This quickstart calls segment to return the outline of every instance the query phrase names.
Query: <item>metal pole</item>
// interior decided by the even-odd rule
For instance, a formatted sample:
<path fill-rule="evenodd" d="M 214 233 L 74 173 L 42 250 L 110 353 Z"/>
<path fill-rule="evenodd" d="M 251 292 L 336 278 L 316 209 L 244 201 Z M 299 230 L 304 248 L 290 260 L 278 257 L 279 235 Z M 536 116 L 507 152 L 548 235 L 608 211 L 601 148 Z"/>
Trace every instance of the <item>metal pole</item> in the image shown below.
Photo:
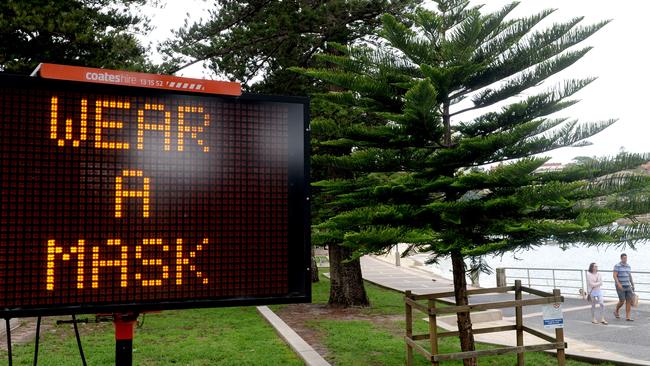
<path fill-rule="evenodd" d="M 12 366 L 13 365 L 12 356 L 12 348 L 11 333 L 11 329 L 10 318 L 5 318 L 5 328 L 7 341 L 8 359 L 8 366 Z"/>
<path fill-rule="evenodd" d="M 132 360 L 133 331 L 133 327 L 137 319 L 137 314 L 130 313 L 128 314 L 113 314 L 113 321 L 115 328 L 115 337 L 116 341 L 115 354 L 115 366 L 132 366 Z"/>
<path fill-rule="evenodd" d="M 38 362 L 38 356 L 39 340 L 40 334 L 41 316 L 37 316 L 37 322 L 35 338 L 35 344 L 34 357 L 33 366 L 37 366 Z"/>
<path fill-rule="evenodd" d="M 527 273 L 528 283 L 528 287 L 531 288 L 532 288 L 531 283 L 530 273 L 530 269 L 528 267 L 527 269 Z"/>

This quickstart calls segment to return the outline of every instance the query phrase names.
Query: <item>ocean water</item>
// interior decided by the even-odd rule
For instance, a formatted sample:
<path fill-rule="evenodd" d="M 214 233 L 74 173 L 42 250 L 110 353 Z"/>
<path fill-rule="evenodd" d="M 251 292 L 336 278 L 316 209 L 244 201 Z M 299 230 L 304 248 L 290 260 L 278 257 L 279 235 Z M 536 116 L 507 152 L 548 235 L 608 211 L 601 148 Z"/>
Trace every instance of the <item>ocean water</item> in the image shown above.
<path fill-rule="evenodd" d="M 479 283 L 481 287 L 496 287 L 496 268 L 505 267 L 572 269 L 586 270 L 591 262 L 597 263 L 601 271 L 611 271 L 616 263 L 620 262 L 620 254 L 624 252 L 628 255 L 628 264 L 632 266 L 633 276 L 637 285 L 637 290 L 650 291 L 650 274 L 637 273 L 636 277 L 633 272 L 650 272 L 650 241 L 636 245 L 634 249 L 627 247 L 593 247 L 577 246 L 564 250 L 555 245 L 547 245 L 514 254 L 509 253 L 502 256 L 486 256 L 485 260 L 493 270 L 492 274 L 481 273 L 479 277 Z M 446 278 L 452 278 L 451 262 L 448 258 L 436 264 L 425 265 L 428 270 Z M 428 256 L 425 252 L 412 257 L 419 262 L 425 262 Z M 608 283 L 611 279 L 611 273 L 604 274 L 605 287 L 613 285 Z M 558 273 L 558 277 L 572 277 L 576 275 L 569 273 Z M 512 273 L 523 274 L 523 272 L 510 271 Z M 544 276 L 540 270 L 538 276 Z"/>

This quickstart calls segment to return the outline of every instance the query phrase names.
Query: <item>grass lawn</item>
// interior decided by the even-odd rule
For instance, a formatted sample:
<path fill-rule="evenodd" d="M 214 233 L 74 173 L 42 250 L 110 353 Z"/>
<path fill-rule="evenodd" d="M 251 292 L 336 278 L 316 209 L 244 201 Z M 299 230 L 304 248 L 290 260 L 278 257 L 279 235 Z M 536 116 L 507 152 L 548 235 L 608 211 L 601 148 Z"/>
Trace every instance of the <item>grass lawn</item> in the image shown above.
<path fill-rule="evenodd" d="M 259 315 L 254 307 L 238 307 L 236 308 L 223 308 L 168 311 L 157 314 L 147 314 L 143 328 L 135 330 L 133 357 L 134 365 L 269 365 L 303 365 L 302 361 L 290 350 L 276 334 L 273 328 Z M 39 366 L 77 366 L 81 364 L 72 325 L 52 325 L 54 319 L 48 318 L 49 328 L 41 331 L 41 340 L 39 348 Z M 81 337 L 88 365 L 114 365 L 115 340 L 112 323 L 99 324 L 80 324 Z M 14 347 L 14 365 L 32 365 L 34 347 L 32 343 Z M 6 351 L 0 351 L 0 364 L 6 364 L 7 356 Z"/>
<path fill-rule="evenodd" d="M 326 337 L 326 345 L 331 351 L 333 356 L 330 360 L 334 365 L 405 365 L 405 345 L 403 339 L 397 336 L 390 330 L 367 321 L 323 321 L 313 320 L 312 325 L 322 331 Z M 544 366 L 557 365 L 556 357 L 541 353 L 527 353 L 525 357 L 526 365 Z M 479 365 L 499 366 L 508 365 L 516 365 L 516 354 L 508 355 L 483 357 L 479 358 Z M 459 351 L 459 343 L 457 339 L 446 338 L 439 342 L 440 353 L 449 353 Z M 414 365 L 430 365 L 423 356 L 415 353 L 414 358 Z M 570 366 L 589 365 L 589 364 L 572 360 L 568 360 L 566 364 Z M 462 365 L 462 361 L 441 362 L 441 365 Z M 427 327 L 426 323 L 419 326 L 418 333 L 426 333 Z M 478 344 L 477 349 L 486 349 L 490 347 Z"/>

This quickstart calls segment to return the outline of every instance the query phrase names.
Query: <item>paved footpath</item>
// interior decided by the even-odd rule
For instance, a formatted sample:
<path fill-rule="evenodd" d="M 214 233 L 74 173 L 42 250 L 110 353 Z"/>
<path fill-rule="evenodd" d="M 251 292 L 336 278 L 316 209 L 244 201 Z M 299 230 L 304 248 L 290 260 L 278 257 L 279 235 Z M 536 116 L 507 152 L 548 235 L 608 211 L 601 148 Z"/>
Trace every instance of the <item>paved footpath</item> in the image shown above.
<path fill-rule="evenodd" d="M 2 339 L 6 337 L 6 323 L 5 319 L 0 319 L 0 339 Z M 15 329 L 18 325 L 19 323 L 18 319 L 10 319 L 10 328 L 11 330 Z"/>
<path fill-rule="evenodd" d="M 609 325 L 595 325 L 591 323 L 590 306 L 582 299 L 565 297 L 563 308 L 565 327 L 565 339 L 568 344 L 567 354 L 580 357 L 610 361 L 620 365 L 650 365 L 650 303 L 643 303 L 633 312 L 634 322 L 614 318 L 613 311 L 616 302 L 606 302 L 606 315 Z M 397 267 L 386 258 L 365 256 L 361 260 L 362 270 L 364 279 L 377 285 L 402 292 L 409 290 L 417 294 L 453 291 L 453 282 L 417 267 L 417 263 L 402 258 L 402 266 Z M 503 345 L 515 345 L 515 331 L 477 335 L 476 340 L 480 342 Z M 549 330 L 545 330 L 542 325 L 541 306 L 524 307 L 524 324 L 528 326 L 554 336 Z M 474 321 L 475 328 L 514 324 L 514 308 L 512 309 L 502 309 L 502 319 L 487 319 L 483 322 Z M 512 294 L 470 296 L 470 303 L 477 303 L 515 299 Z M 456 330 L 455 317 L 440 317 L 438 324 L 445 329 Z M 539 338 L 526 335 L 524 345 L 542 343 Z"/>

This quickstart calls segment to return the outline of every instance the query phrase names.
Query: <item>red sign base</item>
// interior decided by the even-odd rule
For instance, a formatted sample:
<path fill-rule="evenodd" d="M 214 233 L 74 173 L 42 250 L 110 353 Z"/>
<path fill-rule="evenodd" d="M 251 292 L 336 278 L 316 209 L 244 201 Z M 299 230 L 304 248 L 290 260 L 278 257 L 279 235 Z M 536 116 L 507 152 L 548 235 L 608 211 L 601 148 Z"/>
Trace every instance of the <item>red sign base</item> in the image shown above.
<path fill-rule="evenodd" d="M 120 314 L 113 314 L 113 322 L 115 329 L 116 348 L 115 359 L 115 366 L 132 366 L 132 360 L 133 331 L 133 327 L 137 320 L 138 314 L 134 313 Z"/>

